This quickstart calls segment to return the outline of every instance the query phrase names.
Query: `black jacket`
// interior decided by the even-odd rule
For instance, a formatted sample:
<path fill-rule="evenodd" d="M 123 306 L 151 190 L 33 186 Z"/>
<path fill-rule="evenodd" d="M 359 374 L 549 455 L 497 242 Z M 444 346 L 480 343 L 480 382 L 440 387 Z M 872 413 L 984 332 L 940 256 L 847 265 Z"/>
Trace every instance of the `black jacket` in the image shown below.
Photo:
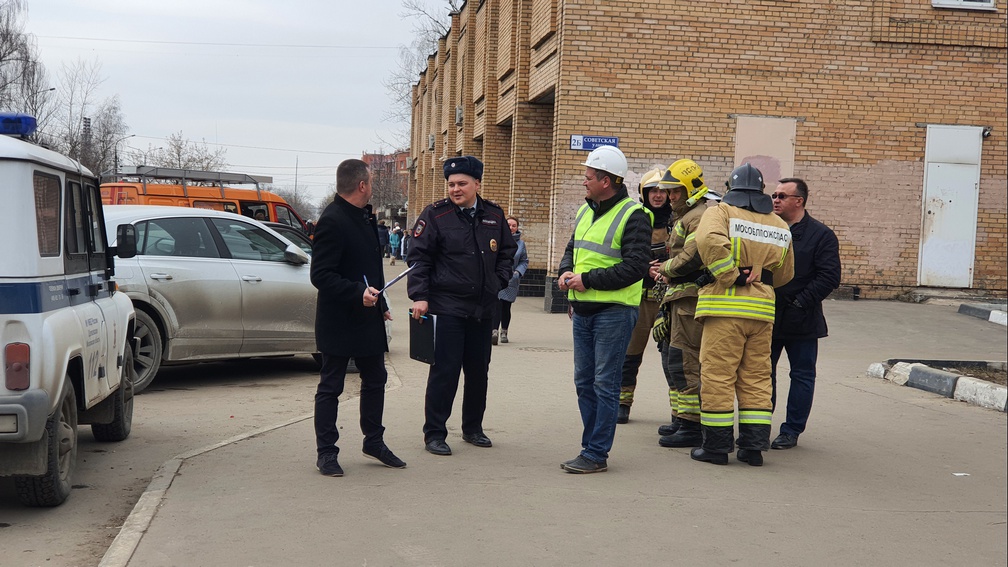
<path fill-rule="evenodd" d="M 832 229 L 810 216 L 807 211 L 802 219 L 790 227 L 793 240 L 794 258 L 794 277 L 788 284 L 776 289 L 776 315 L 773 333 L 775 340 L 824 338 L 829 334 L 821 302 L 840 285 L 841 273 L 838 240 Z"/>
<path fill-rule="evenodd" d="M 340 356 L 374 356 L 388 351 L 383 314 L 388 308 L 383 296 L 375 307 L 365 307 L 362 301 L 366 278 L 371 287 L 381 289 L 384 285 L 383 262 L 376 221 L 369 204 L 366 208 L 358 208 L 337 195 L 332 203 L 326 207 L 316 224 L 311 265 L 311 282 L 318 290 L 316 314 L 316 341 L 318 350 L 323 353 Z"/>
<path fill-rule="evenodd" d="M 517 246 L 506 223 L 503 210 L 495 204 L 477 196 L 475 216 L 469 217 L 447 198 L 427 206 L 417 219 L 411 235 L 409 251 L 409 264 L 416 267 L 409 273 L 407 290 L 411 301 L 428 301 L 430 314 L 485 318 L 492 317 L 497 301 L 499 291 L 507 286 L 513 271 L 513 259 Z"/>
<path fill-rule="evenodd" d="M 608 268 L 597 268 L 580 275 L 585 288 L 601 290 L 614 290 L 626 287 L 647 277 L 651 254 L 650 250 L 652 231 L 651 219 L 642 208 L 631 213 L 624 228 L 621 243 L 622 261 Z M 591 201 L 587 201 L 594 211 L 594 218 L 598 218 L 620 201 L 628 196 L 626 187 L 622 186 L 615 196 L 596 205 Z M 610 304 L 573 301 L 572 305 L 576 313 L 584 315 L 594 313 L 612 305 Z M 558 274 L 573 270 L 574 237 L 573 233 L 560 263 Z"/>

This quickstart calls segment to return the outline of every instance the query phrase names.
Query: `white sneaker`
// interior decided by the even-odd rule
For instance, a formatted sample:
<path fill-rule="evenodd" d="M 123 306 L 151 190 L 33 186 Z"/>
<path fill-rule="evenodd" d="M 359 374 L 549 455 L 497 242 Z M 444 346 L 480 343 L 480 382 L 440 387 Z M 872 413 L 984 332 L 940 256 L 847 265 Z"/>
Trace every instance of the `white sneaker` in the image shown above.
<path fill-rule="evenodd" d="M 508 339 L 508 332 L 506 329 L 502 329 L 504 330 L 501 330 L 499 335 L 500 343 L 505 344 L 509 342 Z"/>
<path fill-rule="evenodd" d="M 497 329 L 492 331 L 491 341 L 492 345 L 497 345 L 498 343 L 498 333 Z"/>

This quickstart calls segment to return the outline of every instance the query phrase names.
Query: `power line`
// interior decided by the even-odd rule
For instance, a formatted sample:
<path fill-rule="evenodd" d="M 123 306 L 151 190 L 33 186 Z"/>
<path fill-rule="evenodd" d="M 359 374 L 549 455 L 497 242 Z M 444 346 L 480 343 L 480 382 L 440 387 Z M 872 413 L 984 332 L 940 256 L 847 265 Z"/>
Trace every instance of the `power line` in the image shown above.
<path fill-rule="evenodd" d="M 311 49 L 400 49 L 399 46 L 342 45 L 306 44 L 282 44 L 248 43 L 205 42 L 127 39 L 81 37 L 67 36 L 52 36 L 36 35 L 36 37 L 44 39 L 56 39 L 78 41 L 85 41 L 119 43 L 157 44 L 164 45 L 186 45 L 209 46 L 248 47 L 289 48 L 296 49 L 300 48 Z"/>
<path fill-rule="evenodd" d="M 214 142 L 208 142 L 204 140 L 202 141 L 193 143 L 202 143 L 208 145 L 239 148 L 298 153 L 303 153 L 327 155 L 348 156 L 355 156 L 359 155 L 358 153 L 336 152 L 330 152 L 313 150 L 265 147 L 218 143 Z M 136 138 L 165 141 L 168 139 L 162 137 L 146 136 L 137 134 Z"/>

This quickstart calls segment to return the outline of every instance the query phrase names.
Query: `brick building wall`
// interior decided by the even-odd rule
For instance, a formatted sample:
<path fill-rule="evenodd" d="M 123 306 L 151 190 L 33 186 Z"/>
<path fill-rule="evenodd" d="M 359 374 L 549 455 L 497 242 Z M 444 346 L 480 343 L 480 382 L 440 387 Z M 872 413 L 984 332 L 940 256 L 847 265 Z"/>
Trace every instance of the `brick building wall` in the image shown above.
<path fill-rule="evenodd" d="M 982 142 L 973 286 L 1003 295 L 1008 285 L 1003 259 L 1008 255 L 1008 155 L 1006 13 L 1003 5 L 994 11 L 934 9 L 927 0 L 812 0 L 800 3 L 775 0 L 730 0 L 714 3 L 662 0 L 603 2 L 584 0 L 489 0 L 464 4 L 459 18 L 473 28 L 473 71 L 464 120 L 473 122 L 473 133 L 459 132 L 455 152 L 479 155 L 487 166 L 484 194 L 522 217 L 533 270 L 545 276 L 554 272 L 571 233 L 574 213 L 583 201 L 582 165 L 587 153 L 568 149 L 571 134 L 617 136 L 630 164 L 627 184 L 635 189 L 641 172 L 686 156 L 702 165 L 709 186 L 718 190 L 736 164 L 739 117 L 751 116 L 794 120 L 793 174 L 809 181 L 809 213 L 832 226 L 840 239 L 844 285 L 861 286 L 864 297 L 891 297 L 916 285 L 921 241 L 927 124 L 990 126 L 993 133 Z M 428 131 L 437 112 L 424 112 L 431 90 L 418 88 L 413 130 Z M 418 195 L 433 196 L 429 183 L 444 189 L 441 175 L 416 180 Z M 417 161 L 437 166 L 443 155 L 425 156 L 426 145 L 412 148 Z M 418 82 L 421 87 L 442 70 L 430 66 Z M 430 202 L 410 198 L 411 209 Z"/>

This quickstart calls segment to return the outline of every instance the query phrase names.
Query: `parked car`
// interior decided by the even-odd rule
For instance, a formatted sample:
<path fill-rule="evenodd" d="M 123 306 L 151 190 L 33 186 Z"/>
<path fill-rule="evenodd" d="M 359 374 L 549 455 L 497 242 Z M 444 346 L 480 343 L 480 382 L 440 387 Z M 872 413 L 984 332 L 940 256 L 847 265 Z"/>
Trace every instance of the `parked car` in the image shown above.
<path fill-rule="evenodd" d="M 0 477 L 12 477 L 19 500 L 28 506 L 58 506 L 72 493 L 78 448 L 78 425 L 89 424 L 96 442 L 119 442 L 130 436 L 134 404 L 132 348 L 134 309 L 126 295 L 117 290 L 114 279 L 117 254 L 121 261 L 135 253 L 133 226 L 122 227 L 119 248 L 107 246 L 106 234 L 115 234 L 115 221 L 106 227 L 96 176 L 77 161 L 22 139 L 34 131 L 36 120 L 28 115 L 0 113 L 0 185 L 5 203 L 5 214 L 0 229 L 0 345 L 4 362 L 0 374 Z M 110 475 L 94 470 L 94 482 L 108 482 Z"/>
<path fill-rule="evenodd" d="M 302 249 L 256 220 L 231 213 L 197 208 L 115 205 L 104 207 L 108 226 L 135 225 L 137 256 L 117 262 L 116 277 L 119 287 L 132 301 L 136 311 L 135 392 L 143 391 L 152 381 L 162 365 L 254 357 L 316 353 L 314 330 L 317 291 L 310 282 L 310 258 Z M 109 241 L 116 236 L 109 230 Z"/>
<path fill-rule="evenodd" d="M 273 222 L 262 222 L 262 224 L 268 227 L 298 246 L 307 254 L 311 257 L 312 251 L 312 242 L 304 232 L 295 227 L 283 223 Z"/>

